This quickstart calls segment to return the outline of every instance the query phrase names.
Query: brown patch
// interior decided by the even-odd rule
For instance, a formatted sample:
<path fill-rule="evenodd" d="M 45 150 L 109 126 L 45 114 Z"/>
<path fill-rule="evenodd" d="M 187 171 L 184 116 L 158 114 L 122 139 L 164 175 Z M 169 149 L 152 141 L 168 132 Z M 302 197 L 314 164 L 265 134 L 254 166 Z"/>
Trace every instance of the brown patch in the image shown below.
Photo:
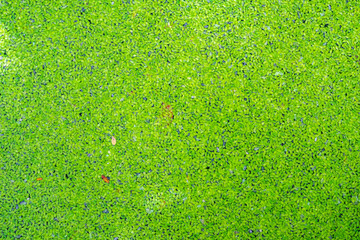
<path fill-rule="evenodd" d="M 174 117 L 173 111 L 171 105 L 167 105 L 163 103 L 162 104 L 163 106 L 162 117 L 170 121 L 168 124 L 169 125 Z"/>

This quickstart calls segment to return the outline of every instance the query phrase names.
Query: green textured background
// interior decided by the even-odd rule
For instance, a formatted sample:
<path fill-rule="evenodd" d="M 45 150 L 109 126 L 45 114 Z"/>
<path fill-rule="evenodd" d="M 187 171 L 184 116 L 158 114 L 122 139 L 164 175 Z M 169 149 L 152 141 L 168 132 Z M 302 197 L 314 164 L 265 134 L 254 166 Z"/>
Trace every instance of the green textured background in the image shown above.
<path fill-rule="evenodd" d="M 0 9 L 0 239 L 235 239 L 261 238 L 268 239 L 353 239 L 360 238 L 359 136 L 360 120 L 360 57 L 360 3 L 356 1 L 113 1 L 2 1 Z M 162 117 L 162 103 L 171 105 L 174 115 L 172 123 Z M 100 178 L 102 174 L 110 177 L 109 185 Z M 116 136 L 117 144 L 111 145 L 111 136 Z"/>

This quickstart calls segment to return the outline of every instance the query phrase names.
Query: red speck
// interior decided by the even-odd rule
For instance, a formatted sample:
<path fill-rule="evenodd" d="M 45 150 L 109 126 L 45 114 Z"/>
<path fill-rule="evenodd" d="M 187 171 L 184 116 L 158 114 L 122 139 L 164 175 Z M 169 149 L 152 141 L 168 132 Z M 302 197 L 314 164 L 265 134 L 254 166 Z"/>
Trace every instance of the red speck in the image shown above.
<path fill-rule="evenodd" d="M 107 183 L 109 183 L 110 179 L 109 181 L 109 178 L 108 178 L 103 175 L 100 177 Z"/>

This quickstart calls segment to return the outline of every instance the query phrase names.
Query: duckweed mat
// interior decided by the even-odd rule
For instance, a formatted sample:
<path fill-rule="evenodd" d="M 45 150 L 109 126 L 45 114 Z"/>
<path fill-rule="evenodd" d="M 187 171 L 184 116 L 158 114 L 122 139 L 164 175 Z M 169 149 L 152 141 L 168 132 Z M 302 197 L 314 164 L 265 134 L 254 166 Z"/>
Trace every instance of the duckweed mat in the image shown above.
<path fill-rule="evenodd" d="M 222 1 L 218 0 L 198 1 L 134 1 L 130 0 L 58 1 L 0 0 L 0 239 L 7 239 L 266 239 L 360 239 L 359 185 L 360 73 L 360 5 L 358 1 Z"/>

